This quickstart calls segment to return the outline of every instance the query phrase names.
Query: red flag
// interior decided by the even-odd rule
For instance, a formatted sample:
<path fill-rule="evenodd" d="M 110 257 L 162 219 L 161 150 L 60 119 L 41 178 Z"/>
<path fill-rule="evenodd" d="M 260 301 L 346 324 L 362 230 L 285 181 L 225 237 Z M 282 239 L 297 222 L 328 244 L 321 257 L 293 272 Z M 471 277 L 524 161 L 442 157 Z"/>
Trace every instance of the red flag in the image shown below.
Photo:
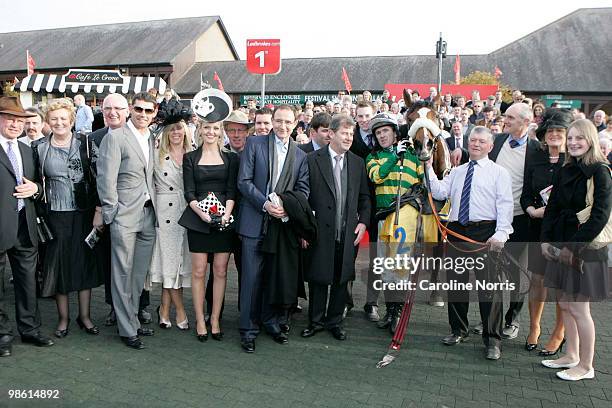
<path fill-rule="evenodd" d="M 221 81 L 219 76 L 218 75 L 216 71 L 215 70 L 213 79 L 217 82 L 219 90 L 224 91 L 224 88 Z"/>
<path fill-rule="evenodd" d="M 494 75 L 495 77 L 499 79 L 499 78 L 503 73 L 499 68 L 498 66 L 495 66 Z"/>
<path fill-rule="evenodd" d="M 344 82 L 345 86 L 345 89 L 348 91 L 349 95 L 352 90 L 352 87 L 348 77 L 348 75 L 344 67 L 342 67 L 342 78 Z"/>
<path fill-rule="evenodd" d="M 457 54 L 454 66 L 455 79 L 455 83 L 458 85 L 460 84 L 460 58 L 459 54 Z"/>
<path fill-rule="evenodd" d="M 34 74 L 34 69 L 36 65 L 35 61 L 31 55 L 29 54 L 29 50 L 26 50 L 27 70 L 27 74 L 28 76 Z"/>

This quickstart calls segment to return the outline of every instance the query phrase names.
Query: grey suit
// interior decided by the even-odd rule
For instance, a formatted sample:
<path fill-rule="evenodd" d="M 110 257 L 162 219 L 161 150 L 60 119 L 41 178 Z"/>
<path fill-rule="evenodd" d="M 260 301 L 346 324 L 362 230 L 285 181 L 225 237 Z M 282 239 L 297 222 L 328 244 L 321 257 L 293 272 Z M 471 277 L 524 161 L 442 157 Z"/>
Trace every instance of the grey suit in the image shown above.
<path fill-rule="evenodd" d="M 120 336 L 127 337 L 136 336 L 140 324 L 137 317 L 139 299 L 150 264 L 155 240 L 155 214 L 153 206 L 155 202 L 155 191 L 153 183 L 153 138 L 149 137 L 148 166 L 136 136 L 127 125 L 121 128 L 110 131 L 100 144 L 100 155 L 97 165 L 97 185 L 104 223 L 110 225 L 111 243 L 111 290 Z"/>

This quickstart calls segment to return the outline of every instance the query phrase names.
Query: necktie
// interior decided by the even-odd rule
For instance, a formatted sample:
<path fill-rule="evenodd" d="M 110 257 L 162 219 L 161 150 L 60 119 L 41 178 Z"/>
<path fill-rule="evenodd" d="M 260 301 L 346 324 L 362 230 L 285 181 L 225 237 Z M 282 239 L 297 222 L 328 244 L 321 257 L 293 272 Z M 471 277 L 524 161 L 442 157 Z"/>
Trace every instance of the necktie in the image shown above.
<path fill-rule="evenodd" d="M 342 225 L 342 200 L 341 177 L 342 167 L 341 162 L 342 156 L 337 154 L 334 158 L 335 162 L 333 172 L 336 195 L 336 241 L 340 241 L 341 237 Z"/>
<path fill-rule="evenodd" d="M 476 161 L 473 160 L 469 163 L 467 172 L 465 178 L 461 198 L 460 203 L 458 220 L 461 225 L 467 225 L 469 221 L 469 205 L 471 189 L 472 180 Z"/>
<path fill-rule="evenodd" d="M 372 149 L 373 147 L 373 136 L 372 134 L 368 134 L 367 137 L 368 142 L 367 144 L 368 148 Z"/>
<path fill-rule="evenodd" d="M 456 148 L 462 148 L 462 137 L 456 137 Z"/>
<path fill-rule="evenodd" d="M 509 142 L 511 148 L 513 148 L 513 149 L 519 146 L 519 142 L 513 139 L 512 138 Z"/>
<path fill-rule="evenodd" d="M 8 148 L 7 155 L 15 173 L 15 177 L 17 185 L 22 185 L 22 174 L 20 169 L 15 151 L 13 149 L 13 141 L 8 141 Z M 18 199 L 17 204 L 17 209 L 18 213 L 24 206 L 24 202 L 23 199 Z"/>

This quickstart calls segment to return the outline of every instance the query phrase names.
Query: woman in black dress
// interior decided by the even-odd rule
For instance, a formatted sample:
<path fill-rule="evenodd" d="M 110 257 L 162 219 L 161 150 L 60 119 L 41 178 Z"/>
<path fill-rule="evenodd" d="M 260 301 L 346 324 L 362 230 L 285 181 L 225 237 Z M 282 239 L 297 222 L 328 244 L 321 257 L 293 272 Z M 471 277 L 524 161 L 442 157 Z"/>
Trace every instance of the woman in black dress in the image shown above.
<path fill-rule="evenodd" d="M 212 338 L 220 341 L 223 335 L 219 322 L 220 311 L 225 292 L 228 261 L 235 241 L 235 232 L 232 225 L 228 226 L 234 206 L 237 189 L 238 156 L 223 147 L 222 122 L 199 122 L 196 133 L 202 144 L 197 150 L 185 154 L 183 162 L 183 172 L 185 195 L 188 205 L 179 223 L 188 229 L 187 235 L 192 261 L 192 284 L 193 302 L 196 315 L 196 333 L 198 340 L 205 341 L 208 337 L 204 316 L 205 276 L 208 254 L 214 254 L 213 267 L 214 280 L 213 289 L 213 304 L 210 321 Z M 221 224 L 228 227 L 222 230 L 211 224 L 212 217 L 197 206 L 198 202 L 206 198 L 209 192 L 213 192 L 221 203 L 227 208 L 221 220 Z"/>
<path fill-rule="evenodd" d="M 540 333 L 540 322 L 546 300 L 547 294 L 543 279 L 547 260 L 541 256 L 540 241 L 542 220 L 546 206 L 545 198 L 547 193 L 543 191 L 551 186 L 554 177 L 561 167 L 565 158 L 566 131 L 572 120 L 571 111 L 564 109 L 549 108 L 544 114 L 536 134 L 541 143 L 541 148 L 526 165 L 521 201 L 521 205 L 526 214 L 530 215 L 530 235 L 528 269 L 532 272 L 529 299 L 530 331 L 525 344 L 525 350 L 530 351 L 537 349 Z M 557 353 L 563 343 L 564 331 L 560 308 L 557 303 L 555 327 L 544 349 L 540 351 L 540 355 L 552 355 Z"/>
<path fill-rule="evenodd" d="M 556 374 L 560 379 L 572 381 L 594 378 L 593 360 L 595 341 L 595 329 L 590 310 L 590 302 L 605 299 L 608 295 L 607 246 L 611 238 L 600 236 L 603 230 L 609 235 L 611 224 L 610 216 L 612 204 L 612 177 L 606 160 L 599 148 L 596 128 L 589 120 L 577 120 L 568 127 L 566 150 L 567 157 L 554 182 L 551 195 L 546 209 L 542 226 L 542 254 L 550 261 L 547 265 L 545 275 L 545 286 L 555 288 L 562 312 L 568 346 L 566 354 L 555 360 L 545 360 L 541 363 L 548 368 L 569 368 Z M 587 208 L 587 201 L 590 206 L 590 214 L 579 222 L 578 213 Z"/>
<path fill-rule="evenodd" d="M 50 126 L 53 133 L 49 138 L 41 139 L 32 145 L 38 178 L 43 180 L 45 200 L 49 226 L 55 237 L 48 243 L 43 264 L 43 296 L 55 296 L 59 318 L 55 336 L 59 338 L 68 336 L 69 316 L 68 294 L 78 290 L 79 315 L 76 320 L 80 328 L 85 329 L 88 334 L 98 335 L 99 329 L 90 320 L 90 309 L 91 289 L 103 284 L 103 277 L 99 274 L 95 264 L 94 253 L 84 240 L 92 230 L 96 198 L 95 178 L 90 171 L 88 142 L 86 136 L 71 133 L 75 118 L 75 108 L 71 101 L 62 98 L 48 105 L 46 116 L 46 121 Z"/>

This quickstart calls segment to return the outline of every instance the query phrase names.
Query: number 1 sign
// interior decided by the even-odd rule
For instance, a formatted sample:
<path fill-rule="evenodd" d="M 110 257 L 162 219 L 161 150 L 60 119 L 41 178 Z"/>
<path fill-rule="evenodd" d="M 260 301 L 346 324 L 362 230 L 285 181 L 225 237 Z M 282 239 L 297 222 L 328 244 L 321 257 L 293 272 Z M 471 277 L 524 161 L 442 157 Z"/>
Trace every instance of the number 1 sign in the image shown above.
<path fill-rule="evenodd" d="M 247 69 L 250 73 L 257 74 L 275 74 L 279 73 L 281 69 L 280 46 L 280 39 L 247 39 Z"/>

